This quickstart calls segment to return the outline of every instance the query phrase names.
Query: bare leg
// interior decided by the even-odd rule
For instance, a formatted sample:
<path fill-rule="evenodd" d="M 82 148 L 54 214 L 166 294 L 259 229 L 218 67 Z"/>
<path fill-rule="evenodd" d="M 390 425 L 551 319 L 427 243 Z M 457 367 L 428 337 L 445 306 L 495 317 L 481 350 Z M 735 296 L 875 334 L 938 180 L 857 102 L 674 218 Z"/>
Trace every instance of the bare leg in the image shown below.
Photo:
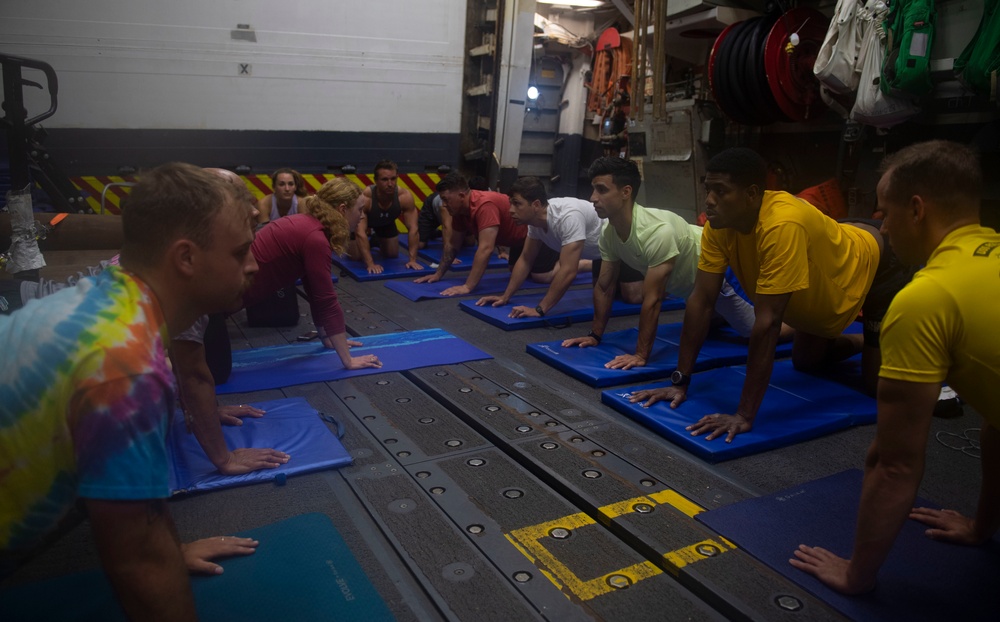
<path fill-rule="evenodd" d="M 536 283 L 548 284 L 552 282 L 558 268 L 558 263 L 555 268 L 547 272 L 533 272 L 529 274 L 529 278 Z"/>
<path fill-rule="evenodd" d="M 362 259 L 361 254 L 356 241 L 354 240 L 349 240 L 346 249 L 346 256 L 353 261 L 361 261 Z"/>
<path fill-rule="evenodd" d="M 796 331 L 794 335 L 792 359 L 794 368 L 800 371 L 815 371 L 827 365 L 853 356 L 862 350 L 863 336 L 859 334 L 845 334 L 832 339 L 817 336 L 800 331 Z"/>
<path fill-rule="evenodd" d="M 399 246 L 398 235 L 397 237 L 385 238 L 379 238 L 380 248 L 384 258 L 398 258 L 399 254 Z"/>
<path fill-rule="evenodd" d="M 621 299 L 625 302 L 631 304 L 642 304 L 643 300 L 642 285 L 642 281 L 635 281 L 637 282 L 620 283 Z"/>

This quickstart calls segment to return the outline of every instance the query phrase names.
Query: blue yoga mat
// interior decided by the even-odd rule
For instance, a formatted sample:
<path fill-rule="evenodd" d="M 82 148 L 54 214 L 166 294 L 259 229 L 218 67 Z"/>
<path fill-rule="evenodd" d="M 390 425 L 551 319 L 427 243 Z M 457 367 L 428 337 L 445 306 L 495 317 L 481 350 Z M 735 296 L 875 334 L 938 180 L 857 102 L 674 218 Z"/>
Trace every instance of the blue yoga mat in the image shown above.
<path fill-rule="evenodd" d="M 744 367 L 725 367 L 695 374 L 687 400 L 676 409 L 671 409 L 668 403 L 660 402 L 648 408 L 627 401 L 630 395 L 639 390 L 666 386 L 661 383 L 602 391 L 602 402 L 652 429 L 665 438 L 707 461 L 716 462 L 753 454 L 803 441 L 854 425 L 874 423 L 876 416 L 876 400 L 837 381 L 795 371 L 790 360 L 775 361 L 769 386 L 750 432 L 737 435 L 731 444 L 721 438 L 706 442 L 703 436 L 694 437 L 684 428 L 708 414 L 733 412 L 738 402 L 746 371 Z M 844 374 L 845 367 L 837 367 L 838 375 Z M 856 367 L 853 362 L 846 367 Z"/>
<path fill-rule="evenodd" d="M 995 590 L 1000 583 L 1000 545 L 995 540 L 984 547 L 967 547 L 933 541 L 923 534 L 927 526 L 914 520 L 907 521 L 881 571 L 875 592 L 862 596 L 848 597 L 834 592 L 810 575 L 791 566 L 788 562 L 798 545 L 821 546 L 846 559 L 852 550 L 862 479 L 861 470 L 850 470 L 774 493 L 699 514 L 698 519 L 761 561 L 850 618 L 856 620 L 930 621 L 947 620 L 996 620 L 1000 615 L 1000 603 Z M 918 499 L 915 506 L 940 507 Z"/>
<path fill-rule="evenodd" d="M 422 262 L 424 270 L 415 270 L 407 268 L 408 257 L 402 252 L 400 257 L 388 259 L 378 256 L 377 249 L 372 249 L 374 261 L 383 267 L 383 272 L 378 274 L 369 274 L 363 261 L 354 261 L 345 256 L 341 257 L 333 256 L 333 264 L 358 281 L 363 282 L 408 277 L 414 278 L 435 273 L 435 270 L 429 267 L 426 262 Z"/>
<path fill-rule="evenodd" d="M 384 367 L 358 370 L 344 369 L 337 353 L 319 343 L 294 344 L 234 351 L 232 372 L 227 382 L 215 388 L 218 394 L 250 392 L 316 382 L 326 382 L 344 378 L 407 370 L 430 366 L 459 363 L 468 361 L 492 358 L 490 355 L 441 329 L 424 330 L 374 335 L 357 338 L 364 346 L 352 348 L 352 355 L 377 354 Z"/>
<path fill-rule="evenodd" d="M 425 260 L 436 264 L 440 263 L 444 249 L 442 240 L 433 240 L 425 248 L 418 251 L 418 255 Z M 460 262 L 451 266 L 449 270 L 469 270 L 472 266 L 477 247 L 473 247 L 463 246 L 455 256 Z M 494 250 L 488 264 L 488 268 L 508 268 L 508 260 L 499 258 Z"/>
<path fill-rule="evenodd" d="M 179 411 L 174 418 L 168 442 L 168 454 L 172 466 L 171 489 L 174 494 L 217 489 L 269 481 L 282 474 L 288 476 L 344 466 L 352 462 L 352 458 L 337 438 L 321 420 L 318 412 L 303 398 L 290 398 L 252 404 L 267 412 L 262 418 L 244 417 L 242 426 L 221 426 L 229 448 L 273 448 L 288 453 L 291 457 L 288 463 L 273 469 L 265 469 L 239 475 L 222 475 L 209 460 L 193 434 L 187 432 L 183 416 Z"/>
<path fill-rule="evenodd" d="M 497 307 L 486 306 L 480 307 L 475 305 L 475 301 L 462 301 L 459 305 L 462 310 L 504 330 L 515 330 L 540 327 L 570 325 L 575 322 L 590 321 L 593 317 L 593 294 L 591 289 L 569 290 L 558 303 L 542 318 L 509 318 L 509 313 L 514 306 L 527 306 L 533 308 L 538 305 L 544 295 L 540 293 L 515 296 L 508 305 Z M 635 305 L 616 300 L 612 304 L 611 316 L 635 315 L 641 311 L 641 305 Z M 684 300 L 666 297 L 661 307 L 664 311 L 684 308 Z"/>
<path fill-rule="evenodd" d="M 192 577 L 191 582 L 199 619 L 216 621 L 267 622 L 290 620 L 301 622 L 340 620 L 391 621 L 394 617 L 327 516 L 313 512 L 235 535 L 254 538 L 260 543 L 255 553 L 248 556 L 223 559 L 224 574 L 210 577 Z M 93 570 L 9 588 L 0 592 L 0 608 L 6 621 L 109 622 L 125 621 L 125 617 L 103 572 Z"/>
<path fill-rule="evenodd" d="M 679 350 L 681 323 L 662 325 L 658 327 L 649 362 L 645 366 L 625 370 L 604 368 L 605 364 L 616 356 L 634 353 L 638 334 L 637 327 L 605 334 L 600 345 L 586 348 L 573 347 L 565 348 L 561 346 L 562 339 L 526 345 L 527 352 L 565 373 L 594 387 L 604 387 L 664 378 L 676 368 Z M 698 371 L 745 363 L 748 355 L 747 341 L 728 326 L 711 331 L 699 354 L 694 371 Z M 788 342 L 777 345 L 776 354 L 777 358 L 790 357 L 792 344 Z"/>
<path fill-rule="evenodd" d="M 435 283 L 415 283 L 411 281 L 388 281 L 385 286 L 412 301 L 447 298 L 439 293 L 445 289 L 465 284 L 465 278 L 447 278 Z M 510 272 L 490 273 L 484 274 L 475 291 L 463 297 L 478 297 L 494 294 L 500 294 L 505 291 L 510 279 Z M 571 286 L 592 284 L 592 276 L 588 271 L 577 275 Z M 529 279 L 522 284 L 520 291 L 543 289 L 549 288 L 548 284 L 534 282 Z"/>

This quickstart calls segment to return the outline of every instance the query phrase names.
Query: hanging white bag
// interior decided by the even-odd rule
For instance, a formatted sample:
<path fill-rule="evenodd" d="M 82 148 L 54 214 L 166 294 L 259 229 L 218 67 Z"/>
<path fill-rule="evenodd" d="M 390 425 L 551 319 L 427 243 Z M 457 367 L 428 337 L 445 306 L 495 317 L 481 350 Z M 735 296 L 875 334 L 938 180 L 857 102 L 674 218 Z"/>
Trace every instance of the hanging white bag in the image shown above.
<path fill-rule="evenodd" d="M 813 69 L 816 78 L 832 92 L 841 94 L 855 91 L 859 86 L 860 72 L 859 57 L 862 37 L 858 22 L 859 0 L 838 0 L 835 11 L 826 35 L 817 55 Z"/>
<path fill-rule="evenodd" d="M 887 128 L 898 124 L 920 113 L 920 108 L 908 99 L 884 94 L 880 89 L 881 75 L 881 68 L 885 55 L 885 34 L 883 23 L 888 10 L 883 0 L 868 0 L 864 7 L 859 13 L 859 25 L 862 30 L 862 42 L 859 61 L 861 70 L 857 96 L 851 117 L 858 122 L 880 128 Z"/>

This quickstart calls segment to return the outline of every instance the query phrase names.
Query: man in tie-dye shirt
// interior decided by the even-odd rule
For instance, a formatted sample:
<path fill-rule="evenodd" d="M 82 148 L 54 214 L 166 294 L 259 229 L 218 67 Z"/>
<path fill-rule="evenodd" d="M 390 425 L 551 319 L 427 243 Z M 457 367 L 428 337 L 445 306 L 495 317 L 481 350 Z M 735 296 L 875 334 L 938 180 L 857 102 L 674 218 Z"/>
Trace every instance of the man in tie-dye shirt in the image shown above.
<path fill-rule="evenodd" d="M 221 572 L 208 558 L 221 555 L 252 552 L 255 541 L 221 537 L 181 546 L 164 501 L 170 495 L 165 437 L 176 400 L 174 380 L 165 355 L 169 338 L 187 328 L 202 314 L 239 308 L 243 292 L 257 267 L 250 250 L 253 234 L 249 210 L 218 177 L 190 165 L 170 164 L 144 173 L 129 197 L 123 216 L 124 242 L 120 265 L 44 299 L 32 301 L 9 317 L 0 316 L 0 525 L 0 574 L 11 571 L 56 527 L 80 497 L 89 517 L 101 561 L 129 618 L 149 619 L 152 612 L 175 620 L 195 617 L 187 571 Z"/>

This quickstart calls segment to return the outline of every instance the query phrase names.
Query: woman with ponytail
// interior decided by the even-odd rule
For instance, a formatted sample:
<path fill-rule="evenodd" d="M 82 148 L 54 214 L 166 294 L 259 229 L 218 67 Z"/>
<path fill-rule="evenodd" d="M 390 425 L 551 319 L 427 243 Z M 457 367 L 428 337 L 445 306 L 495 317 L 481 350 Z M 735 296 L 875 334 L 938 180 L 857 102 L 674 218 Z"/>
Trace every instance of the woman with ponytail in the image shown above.
<path fill-rule="evenodd" d="M 375 357 L 368 356 L 355 358 L 350 355 L 343 312 L 339 304 L 332 279 L 331 253 L 344 254 L 350 232 L 356 228 L 364 205 L 360 187 L 345 178 L 334 178 L 323 185 L 316 194 L 303 199 L 299 205 L 299 213 L 276 219 L 259 231 L 250 249 L 260 266 L 252 286 L 243 297 L 244 305 L 249 306 L 262 301 L 279 288 L 292 285 L 301 277 L 319 335 L 326 347 L 336 350 L 345 368 L 356 369 L 382 366 Z"/>

